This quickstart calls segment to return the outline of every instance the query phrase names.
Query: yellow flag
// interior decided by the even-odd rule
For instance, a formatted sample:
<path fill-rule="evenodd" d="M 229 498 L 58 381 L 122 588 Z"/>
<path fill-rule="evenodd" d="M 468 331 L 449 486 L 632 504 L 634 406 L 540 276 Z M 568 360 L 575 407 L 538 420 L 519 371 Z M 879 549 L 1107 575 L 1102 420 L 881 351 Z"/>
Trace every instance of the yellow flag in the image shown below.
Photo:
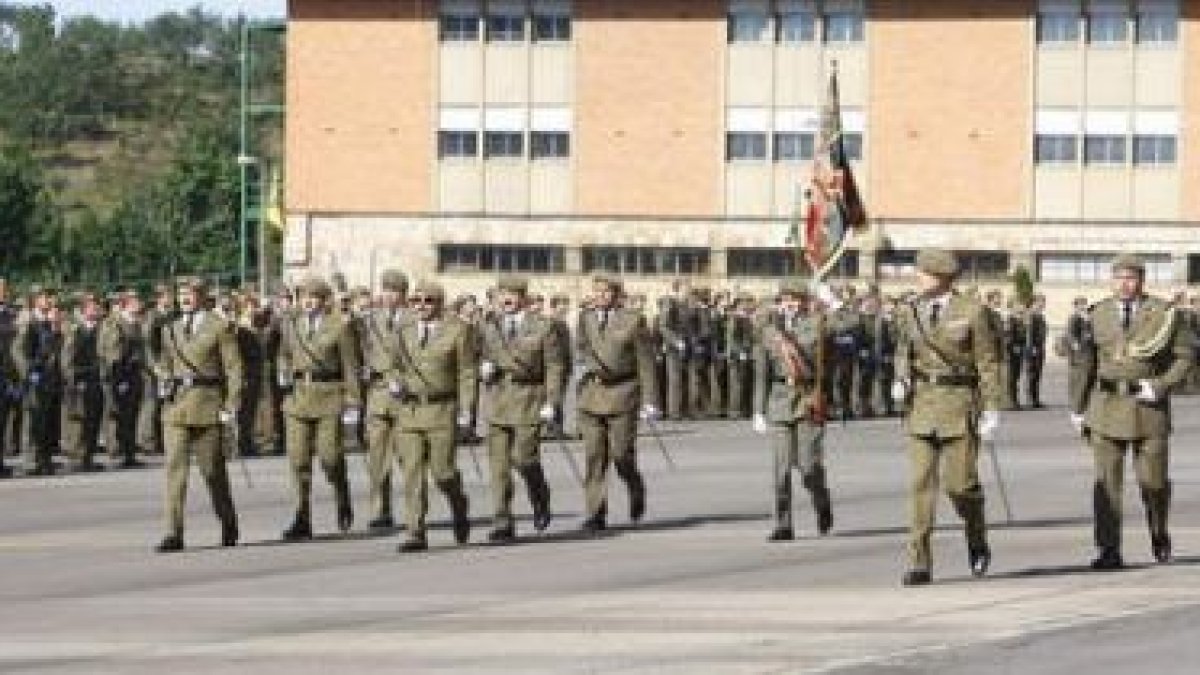
<path fill-rule="evenodd" d="M 263 208 L 263 221 L 277 230 L 282 230 L 285 224 L 285 220 L 282 201 L 282 180 L 278 166 L 272 166 L 265 195 L 265 202 Z"/>

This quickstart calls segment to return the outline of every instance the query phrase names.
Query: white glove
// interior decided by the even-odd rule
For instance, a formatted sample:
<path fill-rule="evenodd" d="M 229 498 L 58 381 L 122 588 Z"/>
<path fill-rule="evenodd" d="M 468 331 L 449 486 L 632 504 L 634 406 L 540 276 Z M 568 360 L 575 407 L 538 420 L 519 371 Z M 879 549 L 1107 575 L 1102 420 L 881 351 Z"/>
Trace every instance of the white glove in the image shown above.
<path fill-rule="evenodd" d="M 457 418 L 457 426 L 461 428 L 471 428 L 471 417 L 469 412 L 464 411 L 460 413 Z"/>
<path fill-rule="evenodd" d="M 539 412 L 539 418 L 544 422 L 549 423 L 554 421 L 556 410 L 554 406 L 549 404 L 542 406 Z"/>
<path fill-rule="evenodd" d="M 640 413 L 640 417 L 642 420 L 651 422 L 658 420 L 661 416 L 661 412 L 657 407 L 652 404 L 644 404 L 641 409 Z"/>
<path fill-rule="evenodd" d="M 226 425 L 231 424 L 234 420 L 234 414 L 227 410 L 223 409 L 218 411 L 217 416 L 219 424 Z"/>
<path fill-rule="evenodd" d="M 1085 416 L 1081 414 L 1071 413 L 1069 419 L 1077 434 L 1082 435 L 1084 434 Z"/>
<path fill-rule="evenodd" d="M 677 340 L 675 343 L 675 347 L 677 351 L 681 352 L 685 351 L 686 347 L 686 342 L 683 340 Z"/>
<path fill-rule="evenodd" d="M 831 310 L 838 310 L 842 305 L 841 301 L 837 298 L 828 284 L 824 283 L 814 284 L 812 291 L 814 295 L 825 305 Z"/>
<path fill-rule="evenodd" d="M 481 361 L 479 370 L 481 378 L 489 382 L 495 376 L 497 369 L 495 363 L 489 360 Z"/>
<path fill-rule="evenodd" d="M 342 423 L 345 425 L 354 425 L 358 424 L 361 418 L 361 411 L 359 407 L 353 406 L 345 408 L 342 415 Z"/>
<path fill-rule="evenodd" d="M 164 383 L 160 383 L 157 388 L 157 395 L 158 399 L 162 400 L 166 400 L 170 396 L 171 392 L 171 385 Z"/>
<path fill-rule="evenodd" d="M 293 381 L 291 377 L 284 375 L 280 375 L 278 378 L 278 386 L 282 388 L 287 388 L 293 386 Z"/>
<path fill-rule="evenodd" d="M 766 434 L 768 431 L 768 423 L 764 414 L 754 414 L 752 421 L 752 426 L 755 433 L 762 434 Z"/>
<path fill-rule="evenodd" d="M 400 398 L 404 395 L 405 389 L 403 384 L 398 381 L 390 381 L 388 384 L 388 391 L 390 395 L 396 398 Z"/>
<path fill-rule="evenodd" d="M 1158 394 L 1149 380 L 1141 380 L 1139 383 L 1139 389 L 1135 396 L 1135 400 L 1148 403 L 1153 403 L 1158 401 Z"/>
<path fill-rule="evenodd" d="M 978 431 L 981 439 L 987 441 L 992 441 L 1000 424 L 1000 416 L 999 411 L 989 410 L 982 412 L 978 424 Z"/>
<path fill-rule="evenodd" d="M 894 402 L 903 402 L 907 398 L 909 391 L 908 383 L 904 380 L 898 380 L 900 379 L 894 381 L 891 387 L 891 396 Z"/>

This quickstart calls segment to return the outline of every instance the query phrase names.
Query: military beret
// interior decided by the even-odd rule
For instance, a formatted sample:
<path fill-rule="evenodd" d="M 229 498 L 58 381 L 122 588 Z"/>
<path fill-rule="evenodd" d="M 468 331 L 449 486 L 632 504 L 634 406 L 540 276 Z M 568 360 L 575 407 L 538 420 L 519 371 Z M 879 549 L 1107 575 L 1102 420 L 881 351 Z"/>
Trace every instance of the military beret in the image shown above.
<path fill-rule="evenodd" d="M 1124 270 L 1131 270 L 1139 273 L 1144 274 L 1146 269 L 1144 261 L 1139 256 L 1129 253 L 1124 253 L 1119 255 L 1113 260 L 1112 267 L 1113 272 Z"/>
<path fill-rule="evenodd" d="M 315 296 L 324 299 L 328 299 L 332 294 L 333 290 L 329 283 L 319 277 L 311 276 L 302 280 L 298 285 L 299 292 L 303 294 Z"/>
<path fill-rule="evenodd" d="M 959 265 L 956 256 L 951 252 L 944 249 L 929 248 L 920 250 L 916 259 L 916 268 L 923 272 L 935 276 L 956 276 L 959 271 Z"/>
<path fill-rule="evenodd" d="M 403 272 L 394 269 L 384 270 L 380 278 L 380 285 L 383 290 L 398 292 L 402 293 L 406 292 L 409 284 L 407 276 Z"/>
<path fill-rule="evenodd" d="M 510 292 L 523 295 L 527 292 L 529 283 L 527 279 L 523 277 L 514 275 L 502 277 L 497 284 L 498 291 L 506 292 Z"/>
<path fill-rule="evenodd" d="M 208 283 L 204 278 L 197 276 L 180 277 L 177 281 L 177 287 L 181 289 L 189 289 L 201 294 L 206 294 L 209 289 Z"/>
<path fill-rule="evenodd" d="M 787 279 L 780 283 L 778 295 L 806 296 L 810 294 L 810 289 L 808 284 L 803 280 L 796 277 L 791 279 Z"/>
<path fill-rule="evenodd" d="M 593 284 L 598 285 L 602 285 L 614 290 L 620 292 L 623 286 L 621 280 L 617 277 L 613 275 L 601 273 L 602 274 L 596 274 L 593 278 Z"/>
<path fill-rule="evenodd" d="M 423 280 L 418 282 L 414 290 L 415 295 L 434 298 L 442 302 L 445 298 L 445 288 L 440 284 L 430 280 Z"/>

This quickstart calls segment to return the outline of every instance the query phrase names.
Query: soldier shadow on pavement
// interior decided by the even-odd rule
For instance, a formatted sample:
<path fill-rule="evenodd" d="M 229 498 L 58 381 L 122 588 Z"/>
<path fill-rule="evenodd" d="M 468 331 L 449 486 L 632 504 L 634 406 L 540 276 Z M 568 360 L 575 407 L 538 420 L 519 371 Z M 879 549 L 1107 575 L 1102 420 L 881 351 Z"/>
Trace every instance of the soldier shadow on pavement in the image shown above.
<path fill-rule="evenodd" d="M 1022 520 L 1015 520 L 1011 523 L 999 521 L 990 521 L 988 526 L 990 530 L 1036 529 L 1073 526 L 1090 524 L 1093 519 L 1089 516 L 1068 517 Z M 844 530 L 833 530 L 829 536 L 848 538 L 867 538 L 871 537 L 905 535 L 909 533 L 909 526 L 901 526 Z M 935 527 L 934 532 L 961 532 L 961 525 L 947 523 Z"/>

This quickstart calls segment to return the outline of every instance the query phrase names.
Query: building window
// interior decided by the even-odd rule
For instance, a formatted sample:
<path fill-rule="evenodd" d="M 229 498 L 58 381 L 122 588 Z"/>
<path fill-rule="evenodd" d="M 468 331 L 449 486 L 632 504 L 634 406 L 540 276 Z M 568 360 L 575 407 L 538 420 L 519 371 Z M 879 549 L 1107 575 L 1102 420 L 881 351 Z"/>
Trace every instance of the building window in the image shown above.
<path fill-rule="evenodd" d="M 562 158 L 570 157 L 570 135 L 566 132 L 553 132 L 535 131 L 530 134 L 531 159 Z"/>
<path fill-rule="evenodd" d="M 1038 12 L 1037 21 L 1037 39 L 1039 43 L 1060 43 L 1077 42 L 1079 38 L 1079 16 L 1077 12 L 1061 11 Z"/>
<path fill-rule="evenodd" d="M 1097 283 L 1109 280 L 1111 276 L 1110 266 L 1113 255 L 1109 254 L 1047 253 L 1038 255 L 1038 280 L 1045 282 L 1059 282 L 1076 283 L 1080 282 Z"/>
<path fill-rule="evenodd" d="M 766 158 L 767 134 L 758 132 L 728 132 L 727 137 L 727 161 L 748 160 L 762 160 Z"/>
<path fill-rule="evenodd" d="M 863 16 L 860 11 L 836 11 L 825 14 L 824 25 L 824 38 L 827 43 L 844 43 L 861 42 L 864 38 L 864 27 Z"/>
<path fill-rule="evenodd" d="M 778 15 L 778 41 L 784 43 L 813 42 L 816 38 L 816 24 L 815 15 L 810 12 L 789 12 Z"/>
<path fill-rule="evenodd" d="M 553 41 L 570 41 L 572 32 L 571 16 L 563 15 L 534 15 L 533 20 L 533 39 L 538 42 Z"/>
<path fill-rule="evenodd" d="M 479 17 L 474 15 L 458 14 L 442 14 L 439 20 L 439 31 L 440 39 L 445 42 L 464 41 L 477 41 L 479 37 Z"/>
<path fill-rule="evenodd" d="M 561 273 L 565 270 L 564 259 L 564 247 L 551 245 L 520 246 L 510 245 L 466 244 L 441 244 L 437 246 L 438 268 L 440 272 L 515 272 L 538 273 Z"/>
<path fill-rule="evenodd" d="M 474 131 L 450 130 L 441 130 L 438 135 L 438 150 L 440 158 L 475 158 L 478 154 L 478 134 Z"/>
<path fill-rule="evenodd" d="M 708 273 L 710 253 L 704 248 L 630 247 L 588 246 L 582 249 L 583 271 L 587 273 L 603 271 L 620 274 L 680 274 L 699 275 Z"/>
<path fill-rule="evenodd" d="M 859 132 L 843 132 L 842 137 L 842 147 L 847 161 L 861 161 L 863 156 L 863 135 Z"/>
<path fill-rule="evenodd" d="M 1088 42 L 1099 44 L 1110 44 L 1126 42 L 1128 22 L 1127 17 L 1124 13 L 1110 12 L 1091 13 L 1088 18 Z"/>
<path fill-rule="evenodd" d="M 810 133 L 779 132 L 774 135 L 774 146 L 773 157 L 775 161 L 795 161 L 812 160 L 814 152 L 814 136 Z"/>
<path fill-rule="evenodd" d="M 1005 251 L 959 251 L 957 255 L 961 270 L 961 279 L 981 281 L 988 280 L 1002 280 L 1008 276 L 1010 263 L 1010 254 Z"/>
<path fill-rule="evenodd" d="M 906 279 L 915 277 L 916 271 L 916 251 L 910 250 L 884 250 L 877 253 L 877 264 L 879 277 L 883 279 Z"/>
<path fill-rule="evenodd" d="M 1139 135 L 1134 137 L 1133 142 L 1134 163 L 1140 165 L 1171 164 L 1176 163 L 1176 148 L 1177 144 L 1176 137 L 1164 135 Z"/>
<path fill-rule="evenodd" d="M 523 41 L 525 33 L 525 23 L 523 15 L 513 14 L 492 14 L 487 17 L 487 39 L 492 42 L 513 41 Z"/>
<path fill-rule="evenodd" d="M 1147 8 L 1138 12 L 1136 20 L 1137 28 L 1137 42 L 1143 44 L 1166 43 L 1175 43 L 1178 39 L 1178 10 L 1162 9 L 1151 9 Z"/>
<path fill-rule="evenodd" d="M 486 131 L 485 136 L 485 156 L 489 158 L 498 157 L 518 158 L 523 156 L 524 150 L 524 138 L 522 132 L 510 131 Z"/>
<path fill-rule="evenodd" d="M 727 23 L 728 39 L 729 43 L 748 42 L 758 42 L 765 41 L 768 36 L 768 15 L 762 12 L 746 11 L 748 12 L 738 12 L 729 14 Z"/>
<path fill-rule="evenodd" d="M 1035 138 L 1035 163 L 1075 163 L 1078 158 L 1078 145 L 1076 136 L 1040 134 Z"/>
<path fill-rule="evenodd" d="M 797 251 L 793 248 L 731 248 L 726 252 L 727 272 L 728 277 L 743 278 L 747 277 L 768 278 L 790 277 L 798 274 L 811 276 L 811 271 L 805 262 L 797 260 Z M 830 278 L 857 278 L 859 270 L 858 251 L 848 249 L 830 274 Z"/>
<path fill-rule="evenodd" d="M 1091 135 L 1085 137 L 1084 148 L 1084 154 L 1085 162 L 1089 164 L 1122 164 L 1126 162 L 1127 144 L 1125 136 L 1105 135 Z"/>

